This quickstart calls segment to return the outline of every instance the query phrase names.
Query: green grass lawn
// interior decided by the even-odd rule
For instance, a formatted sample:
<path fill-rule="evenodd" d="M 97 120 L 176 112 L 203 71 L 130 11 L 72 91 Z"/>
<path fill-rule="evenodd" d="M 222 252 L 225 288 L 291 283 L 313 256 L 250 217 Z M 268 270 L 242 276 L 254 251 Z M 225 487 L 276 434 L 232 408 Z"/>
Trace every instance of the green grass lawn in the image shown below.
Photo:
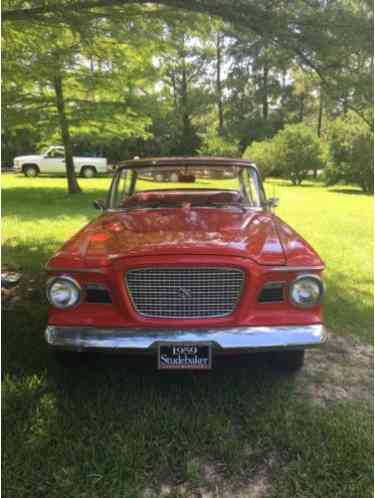
<path fill-rule="evenodd" d="M 304 236 L 320 254 L 327 264 L 325 276 L 327 285 L 326 318 L 329 327 L 339 334 L 351 334 L 372 343 L 372 198 L 352 188 L 343 188 L 339 190 L 328 190 L 316 183 L 300 187 L 294 187 L 285 182 L 275 180 L 266 184 L 269 197 L 275 195 L 280 198 L 280 206 L 276 213 Z M 48 258 L 72 235 L 91 219 L 98 215 L 92 204 L 95 199 L 104 199 L 111 179 L 79 180 L 85 192 L 81 195 L 71 196 L 66 195 L 66 180 L 62 178 L 44 178 L 28 179 L 21 176 L 8 175 L 3 177 L 3 228 L 2 232 L 3 254 L 3 265 L 35 271 L 42 269 Z"/>
<path fill-rule="evenodd" d="M 66 498 L 134 498 L 161 495 L 161 485 L 169 497 L 194 497 L 191 490 L 211 482 L 202 469 L 213 469 L 224 483 L 254 487 L 254 496 L 278 497 L 365 498 L 372 496 L 372 421 L 368 403 L 349 399 L 324 405 L 315 402 L 297 389 L 296 378 L 277 372 L 258 358 L 242 361 L 227 361 L 209 374 L 155 373 L 152 362 L 141 362 L 141 368 L 125 357 L 102 356 L 69 370 L 59 369 L 48 354 L 43 339 L 43 331 L 46 321 L 46 304 L 37 289 L 26 301 L 3 313 L 3 411 L 5 418 L 3 466 L 7 498 L 51 497 Z M 372 199 L 354 188 L 326 189 L 317 183 L 294 188 L 281 180 L 267 182 L 267 192 L 280 198 L 279 216 L 289 223 L 315 247 L 326 262 L 327 295 L 325 305 L 327 324 L 335 334 L 354 337 L 364 345 L 372 342 Z M 105 197 L 111 179 L 79 180 L 85 194 L 74 196 L 66 195 L 66 180 L 62 178 L 27 178 L 5 174 L 2 179 L 3 223 L 2 227 L 3 267 L 20 268 L 27 272 L 39 272 L 50 255 L 70 236 L 97 214 L 92 205 L 93 200 Z M 259 495 L 259 478 L 264 474 L 270 485 Z"/>

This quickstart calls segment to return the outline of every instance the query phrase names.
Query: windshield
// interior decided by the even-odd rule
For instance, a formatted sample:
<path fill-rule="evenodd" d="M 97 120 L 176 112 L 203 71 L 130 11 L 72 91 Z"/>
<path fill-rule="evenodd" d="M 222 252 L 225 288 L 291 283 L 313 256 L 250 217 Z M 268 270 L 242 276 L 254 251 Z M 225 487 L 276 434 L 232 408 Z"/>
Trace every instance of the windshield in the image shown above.
<path fill-rule="evenodd" d="M 132 169 L 122 168 L 118 171 L 113 183 L 110 198 L 110 207 L 117 209 L 144 207 L 176 207 L 187 203 L 193 206 L 200 206 L 205 207 L 238 205 L 259 207 L 261 203 L 261 194 L 256 171 L 253 167 L 227 166 L 221 167 L 216 165 L 205 167 L 163 166 Z"/>

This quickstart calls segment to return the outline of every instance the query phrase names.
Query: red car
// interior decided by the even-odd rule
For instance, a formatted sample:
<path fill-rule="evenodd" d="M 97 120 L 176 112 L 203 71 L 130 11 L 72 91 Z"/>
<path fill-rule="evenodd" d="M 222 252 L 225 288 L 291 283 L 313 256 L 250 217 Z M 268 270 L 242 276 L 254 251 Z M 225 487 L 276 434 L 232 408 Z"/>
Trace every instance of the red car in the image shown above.
<path fill-rule="evenodd" d="M 306 241 L 272 212 L 276 199 L 266 199 L 258 169 L 251 161 L 239 159 L 199 157 L 178 157 L 130 160 L 118 168 L 113 178 L 106 202 L 95 202 L 103 212 L 67 242 L 48 262 L 47 296 L 50 304 L 46 338 L 48 345 L 56 350 L 146 352 L 155 355 L 159 369 L 210 369 L 215 356 L 224 353 L 249 353 L 259 351 L 272 351 L 278 364 L 288 369 L 299 369 L 303 364 L 305 348 L 321 345 L 326 339 L 326 331 L 322 321 L 321 302 L 324 290 L 321 278 L 324 262 Z M 158 172 L 175 181 L 157 182 Z"/>

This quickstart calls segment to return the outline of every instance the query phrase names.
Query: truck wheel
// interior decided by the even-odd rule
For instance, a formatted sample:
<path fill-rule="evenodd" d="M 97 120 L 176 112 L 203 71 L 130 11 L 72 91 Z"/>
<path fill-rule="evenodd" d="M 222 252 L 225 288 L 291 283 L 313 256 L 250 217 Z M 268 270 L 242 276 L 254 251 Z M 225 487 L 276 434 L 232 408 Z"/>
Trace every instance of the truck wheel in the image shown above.
<path fill-rule="evenodd" d="M 160 183 L 161 182 L 165 181 L 164 180 L 164 175 L 161 173 L 157 173 L 155 176 L 155 181 Z"/>
<path fill-rule="evenodd" d="M 81 173 L 82 177 L 89 179 L 95 177 L 97 173 L 95 168 L 91 166 L 86 166 L 82 168 Z"/>
<path fill-rule="evenodd" d="M 289 351 L 283 351 L 274 353 L 273 358 L 274 363 L 277 367 L 290 372 L 294 372 L 299 370 L 303 367 L 304 363 L 304 359 L 305 351 L 303 350 L 293 350 Z"/>
<path fill-rule="evenodd" d="M 28 165 L 23 168 L 23 172 L 26 177 L 34 177 L 38 176 L 39 172 L 38 168 L 34 165 Z"/>

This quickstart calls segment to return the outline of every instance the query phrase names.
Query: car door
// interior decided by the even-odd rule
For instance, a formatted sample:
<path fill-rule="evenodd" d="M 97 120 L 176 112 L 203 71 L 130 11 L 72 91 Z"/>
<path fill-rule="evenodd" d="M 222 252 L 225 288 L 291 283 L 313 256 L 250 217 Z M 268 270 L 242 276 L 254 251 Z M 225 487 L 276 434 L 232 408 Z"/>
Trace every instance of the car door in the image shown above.
<path fill-rule="evenodd" d="M 59 147 L 49 149 L 42 159 L 41 161 L 40 168 L 42 173 L 59 174 L 63 174 L 66 172 L 65 163 L 65 156 L 64 149 Z"/>

